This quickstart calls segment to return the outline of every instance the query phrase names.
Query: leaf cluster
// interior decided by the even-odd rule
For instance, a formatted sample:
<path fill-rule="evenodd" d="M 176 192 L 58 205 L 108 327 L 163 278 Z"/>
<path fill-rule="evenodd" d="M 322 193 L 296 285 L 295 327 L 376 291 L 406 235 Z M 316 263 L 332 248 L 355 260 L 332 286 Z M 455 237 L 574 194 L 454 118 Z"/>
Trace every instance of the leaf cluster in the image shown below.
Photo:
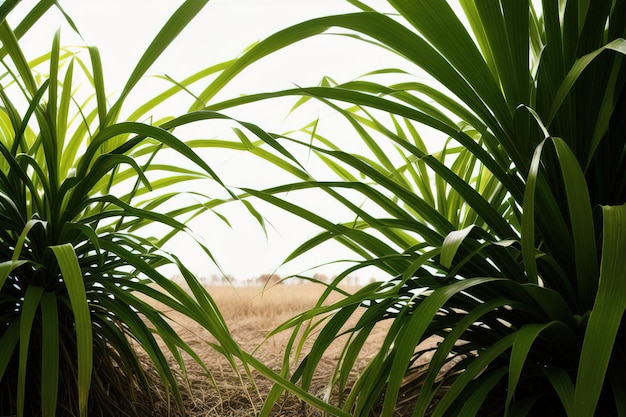
<path fill-rule="evenodd" d="M 0 7 L 0 33 L 2 65 L 0 99 L 0 414 L 21 416 L 88 415 L 152 415 L 157 403 L 166 411 L 173 405 L 183 412 L 180 384 L 173 371 L 176 367 L 185 375 L 185 356 L 204 368 L 210 382 L 210 370 L 173 329 L 165 311 L 176 311 L 203 325 L 219 342 L 212 346 L 228 358 L 236 374 L 240 371 L 233 356 L 243 356 L 209 294 L 175 256 L 160 249 L 175 235 L 183 232 L 193 237 L 211 262 L 212 254 L 184 223 L 220 203 L 198 189 L 198 183 L 208 190 L 219 188 L 234 197 L 195 149 L 173 133 L 177 127 L 198 122 L 227 119 L 224 115 L 204 110 L 152 122 L 151 110 L 190 84 L 222 70 L 229 63 L 213 66 L 160 93 L 120 122 L 123 103 L 154 61 L 207 2 L 186 1 L 176 10 L 140 59 L 119 96 L 110 104 L 105 87 L 102 66 L 97 48 L 61 48 L 60 31 L 55 34 L 48 54 L 28 62 L 18 41 L 50 8 L 60 10 L 73 30 L 76 26 L 55 1 L 39 1 L 13 30 L 5 19 L 19 3 L 7 0 Z M 169 264 L 179 268 L 188 288 L 184 289 L 162 274 L 160 267 Z M 150 236 L 156 224 L 166 231 L 159 237 Z M 180 199 L 186 190 L 195 199 Z"/>
<path fill-rule="evenodd" d="M 626 4 L 622 1 L 540 1 L 459 1 L 457 10 L 445 1 L 388 0 L 397 15 L 379 13 L 362 2 L 350 2 L 362 10 L 351 14 L 321 17 L 292 26 L 259 43 L 217 78 L 223 83 L 266 51 L 337 28 L 349 31 L 348 36 L 386 48 L 430 75 L 436 83 L 425 83 L 404 70 L 383 68 L 353 82 L 337 83 L 327 78 L 318 86 L 253 95 L 210 105 L 213 110 L 281 96 L 300 97 L 297 107 L 312 99 L 320 100 L 345 119 L 365 146 L 363 154 L 346 152 L 339 138 L 323 134 L 317 121 L 282 140 L 305 147 L 335 171 L 338 181 L 305 181 L 248 193 L 320 226 L 325 231 L 293 251 L 294 258 L 334 238 L 365 260 L 332 283 L 328 291 L 340 291 L 341 278 L 360 268 L 374 264 L 394 278 L 385 283 L 374 283 L 332 306 L 320 306 L 292 320 L 277 330 L 294 329 L 291 346 L 297 354 L 305 339 L 317 335 L 312 351 L 292 370 L 288 354 L 282 374 L 306 389 L 324 351 L 337 336 L 350 335 L 329 387 L 339 393 L 339 406 L 353 415 L 391 415 L 402 406 L 404 415 L 626 415 L 625 384 L 620 372 L 625 366 L 624 218 L 626 211 L 624 124 Z M 315 212 L 315 207 L 303 207 L 288 201 L 291 190 L 322 190 L 355 214 L 344 223 L 332 223 Z M 379 352 L 353 386 L 345 379 L 372 328 L 380 321 L 391 321 L 389 333 Z M 377 82 L 377 77 L 394 74 L 394 84 Z M 346 322 L 359 311 L 358 323 L 345 331 Z M 438 145 L 419 132 L 437 131 Z M 438 340 L 435 348 L 420 349 L 420 342 Z M 282 388 L 277 387 L 268 402 L 277 401 Z"/>

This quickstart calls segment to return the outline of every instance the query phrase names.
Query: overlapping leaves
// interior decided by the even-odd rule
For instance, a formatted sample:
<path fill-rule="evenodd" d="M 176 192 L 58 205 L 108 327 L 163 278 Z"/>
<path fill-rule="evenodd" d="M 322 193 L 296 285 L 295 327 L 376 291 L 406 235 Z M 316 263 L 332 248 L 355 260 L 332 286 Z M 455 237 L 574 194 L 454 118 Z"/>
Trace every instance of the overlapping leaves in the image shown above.
<path fill-rule="evenodd" d="M 366 146 L 362 155 L 345 152 L 339 138 L 321 134 L 318 122 L 304 129 L 305 138 L 283 138 L 306 147 L 330 166 L 341 180 L 297 183 L 250 193 L 319 225 L 326 231 L 295 250 L 296 257 L 330 239 L 336 239 L 366 259 L 362 266 L 375 264 L 394 277 L 388 284 L 370 285 L 335 306 L 313 309 L 280 328 L 294 327 L 293 346 L 302 346 L 298 331 L 318 328 L 329 311 L 337 310 L 318 336 L 316 346 L 323 351 L 356 310 L 363 316 L 347 331 L 350 335 L 334 379 L 342 408 L 356 415 L 391 414 L 399 407 L 415 415 L 623 415 L 624 382 L 612 371 L 624 363 L 624 305 L 608 296 L 623 297 L 618 261 L 624 237 L 620 230 L 626 197 L 624 186 L 624 92 L 626 69 L 623 64 L 626 5 L 619 1 L 543 1 L 536 7 L 529 1 L 460 1 L 455 9 L 448 2 L 389 0 L 399 15 L 387 16 L 360 2 L 351 2 L 363 12 L 314 19 L 286 29 L 260 43 L 229 68 L 200 96 L 208 100 L 216 89 L 267 50 L 336 28 L 348 30 L 350 35 L 389 49 L 429 73 L 444 89 L 428 87 L 401 70 L 376 70 L 367 80 L 261 94 L 208 105 L 215 110 L 258 100 L 290 95 L 321 100 L 345 118 Z M 356 217 L 335 225 L 316 214 L 315 210 L 290 203 L 287 190 L 322 189 L 353 212 Z M 386 340 L 353 387 L 346 387 L 344 372 L 352 366 L 374 322 L 392 321 Z M 417 367 L 424 352 L 416 347 L 433 336 L 439 340 L 428 366 L 414 385 L 402 383 Z M 321 356 L 316 349 L 293 371 L 286 365 L 284 373 L 305 387 Z M 420 125 L 442 132 L 439 142 L 425 147 Z M 392 85 L 375 82 L 376 75 L 393 72 L 407 79 Z M 592 364 L 591 351 L 600 352 L 599 367 Z M 399 401 L 401 391 L 412 399 L 408 405 Z M 329 287 L 332 292 L 341 282 L 341 276 Z M 278 399 L 279 387 L 270 398 Z"/>
<path fill-rule="evenodd" d="M 5 19 L 18 2 L 4 2 L 0 7 L 0 37 L 4 68 L 0 90 L 0 226 L 0 413 L 4 415 L 152 415 L 158 398 L 166 411 L 172 402 L 184 413 L 182 394 L 173 367 L 185 373 L 185 356 L 197 362 L 207 372 L 207 385 L 211 381 L 209 368 L 173 328 L 165 312 L 170 309 L 195 320 L 218 340 L 212 346 L 227 357 L 237 375 L 241 370 L 237 357 L 248 372 L 248 362 L 288 389 L 299 390 L 239 348 L 211 297 L 189 270 L 173 255 L 160 250 L 178 232 L 195 236 L 185 223 L 221 203 L 192 185 L 202 182 L 207 189 L 218 188 L 231 200 L 235 197 L 197 151 L 208 141 L 183 140 L 173 133 L 176 127 L 225 119 L 263 139 L 291 163 L 276 162 L 305 176 L 289 153 L 260 127 L 208 110 L 191 111 L 151 123 L 153 110 L 175 94 L 228 68 L 229 62 L 204 69 L 150 99 L 126 119 L 119 120 L 126 99 L 156 59 L 207 2 L 194 0 L 182 3 L 140 59 L 120 95 L 110 104 L 97 48 L 62 49 L 59 32 L 54 37 L 49 55 L 28 62 L 18 41 L 55 2 L 39 2 L 13 31 Z M 183 289 L 161 273 L 160 266 L 173 264 L 183 276 L 188 289 Z M 188 183 L 195 202 L 178 200 Z M 155 223 L 167 231 L 159 238 L 150 237 Z M 334 410 L 317 399 L 306 398 L 323 409 Z M 197 242 L 211 261 L 211 252 L 198 237 Z M 159 379 L 152 378 L 146 367 L 154 368 Z M 254 216 L 261 218 L 250 204 L 245 205 Z"/>

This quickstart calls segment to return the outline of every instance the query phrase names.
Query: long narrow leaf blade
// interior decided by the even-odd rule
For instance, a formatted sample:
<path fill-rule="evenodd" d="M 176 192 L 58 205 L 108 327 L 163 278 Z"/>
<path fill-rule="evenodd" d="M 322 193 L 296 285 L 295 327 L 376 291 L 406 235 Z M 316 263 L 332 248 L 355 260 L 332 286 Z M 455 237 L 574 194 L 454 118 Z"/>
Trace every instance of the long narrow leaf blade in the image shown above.
<path fill-rule="evenodd" d="M 626 265 L 626 205 L 620 206 L 602 206 L 603 218 L 603 242 L 598 293 L 587 327 L 583 344 L 575 390 L 575 417 L 593 417 L 605 381 L 605 377 L 612 353 L 617 332 L 626 310 L 626 281 L 624 277 Z"/>
<path fill-rule="evenodd" d="M 18 417 L 24 417 L 26 383 L 27 377 L 27 367 L 29 356 L 29 347 L 33 324 L 36 313 L 44 288 L 30 285 L 26 291 L 22 305 L 20 328 L 20 352 L 19 356 L 18 373 L 17 400 L 17 409 Z"/>
<path fill-rule="evenodd" d="M 57 259 L 68 293 L 74 317 L 76 329 L 78 368 L 78 397 L 80 416 L 85 417 L 88 415 L 88 401 L 93 365 L 93 353 L 92 326 L 89 306 L 85 290 L 82 273 L 78 261 L 77 256 L 73 248 L 69 243 L 51 247 Z"/>
<path fill-rule="evenodd" d="M 128 80 L 121 94 L 119 99 L 109 113 L 110 118 L 109 122 L 115 120 L 123 102 L 126 97 L 157 59 L 171 43 L 208 2 L 210 0 L 187 0 L 176 10 L 148 47 L 140 59 Z"/>

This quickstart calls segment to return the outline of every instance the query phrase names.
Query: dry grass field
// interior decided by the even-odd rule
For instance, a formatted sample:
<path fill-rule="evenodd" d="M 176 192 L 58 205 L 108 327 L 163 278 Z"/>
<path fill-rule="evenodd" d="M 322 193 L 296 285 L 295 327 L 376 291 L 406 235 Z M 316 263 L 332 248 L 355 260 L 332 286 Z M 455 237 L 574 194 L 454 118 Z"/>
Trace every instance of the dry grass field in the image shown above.
<path fill-rule="evenodd" d="M 287 331 L 266 340 L 268 333 L 290 318 L 313 307 L 324 289 L 321 285 L 306 284 L 302 285 L 276 285 L 271 288 L 218 286 L 207 287 L 210 293 L 218 305 L 236 341 L 246 350 L 277 371 L 281 368 L 285 351 L 291 332 Z M 263 377 L 253 372 L 254 385 L 247 378 L 239 379 L 226 360 L 206 343 L 212 339 L 192 322 L 178 316 L 171 315 L 176 330 L 200 355 L 210 369 L 212 380 L 196 366 L 190 365 L 188 372 L 192 384 L 184 393 L 189 416 L 226 416 L 239 417 L 256 415 L 262 406 L 264 399 L 272 384 Z M 312 384 L 311 392 L 321 396 L 333 372 L 343 345 L 340 339 L 326 354 Z M 272 416 L 317 416 L 318 412 L 301 403 L 296 397 L 286 396 L 272 412 Z M 354 371 L 355 376 L 376 352 L 386 330 L 382 326 L 374 331 Z M 341 295 L 333 295 L 333 300 L 339 299 Z M 345 288 L 349 293 L 356 288 Z M 303 353 L 310 347 L 305 346 Z"/>

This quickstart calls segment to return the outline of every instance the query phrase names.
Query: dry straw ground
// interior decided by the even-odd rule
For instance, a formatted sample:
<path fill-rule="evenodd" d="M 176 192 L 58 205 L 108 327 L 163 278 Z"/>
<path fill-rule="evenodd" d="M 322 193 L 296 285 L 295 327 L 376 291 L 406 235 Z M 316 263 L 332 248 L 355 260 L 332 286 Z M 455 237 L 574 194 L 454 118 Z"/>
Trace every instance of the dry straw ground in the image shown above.
<path fill-rule="evenodd" d="M 323 291 L 323 286 L 314 284 L 298 285 L 275 285 L 269 288 L 255 287 L 212 286 L 207 288 L 219 307 L 236 341 L 248 352 L 254 352 L 255 356 L 276 371 L 280 371 L 286 346 L 291 333 L 286 331 L 266 340 L 268 333 L 290 318 L 313 307 Z M 196 324 L 178 315 L 168 312 L 174 327 L 185 341 L 198 352 L 203 361 L 209 366 L 213 381 L 197 366 L 190 365 L 188 372 L 192 385 L 184 390 L 185 400 L 188 415 L 207 417 L 211 416 L 240 417 L 256 415 L 272 385 L 270 381 L 253 372 L 254 385 L 244 379 L 240 380 L 225 359 L 208 344 L 212 339 Z M 345 339 L 337 341 L 325 355 L 312 384 L 310 391 L 321 397 L 336 366 Z M 320 414 L 292 396 L 285 396 L 272 412 L 272 416 L 316 416 Z M 370 339 L 353 371 L 356 376 L 376 352 L 385 334 L 385 325 L 380 325 L 372 334 Z M 338 293 L 329 299 L 334 301 L 341 297 Z M 345 288 L 349 293 L 357 288 Z M 310 347 L 305 345 L 304 353 Z"/>
<path fill-rule="evenodd" d="M 300 285 L 274 285 L 266 288 L 260 287 L 210 286 L 206 288 L 217 304 L 229 327 L 232 335 L 242 348 L 276 371 L 280 371 L 291 331 L 286 331 L 267 339 L 268 334 L 278 326 L 296 315 L 313 308 L 325 288 L 321 285 L 309 283 Z M 253 384 L 249 379 L 238 377 L 224 357 L 214 350 L 209 343 L 215 340 L 198 325 L 174 312 L 163 310 L 171 320 L 174 328 L 185 341 L 194 349 L 209 368 L 210 376 L 190 359 L 187 370 L 190 386 L 181 382 L 187 417 L 249 417 L 258 415 L 265 398 L 272 386 L 271 382 L 261 375 L 252 371 Z M 346 339 L 342 337 L 334 342 L 324 355 L 309 391 L 323 399 L 329 382 L 332 377 Z M 308 406 L 292 395 L 284 395 L 272 411 L 272 417 L 306 417 L 323 416 L 321 412 Z M 385 336 L 389 323 L 380 323 L 372 332 L 362 351 L 349 379 L 353 381 L 379 349 Z M 158 391 L 154 392 L 162 399 L 149 407 L 148 415 L 178 416 L 175 409 Z M 414 385 L 403 391 L 395 416 L 404 416 L 411 409 L 415 393 Z M 330 303 L 339 300 L 343 295 L 333 294 L 327 299 Z M 354 325 L 362 311 L 357 312 L 347 326 Z M 301 356 L 306 354 L 313 341 L 309 340 L 302 351 Z M 427 340 L 420 348 L 431 348 L 435 343 Z M 356 291 L 359 287 L 344 287 L 343 290 L 349 293 Z M 422 365 L 428 359 L 424 356 L 420 361 Z M 408 382 L 413 378 L 409 376 L 404 380 Z M 292 356 L 292 362 L 297 359 Z"/>

